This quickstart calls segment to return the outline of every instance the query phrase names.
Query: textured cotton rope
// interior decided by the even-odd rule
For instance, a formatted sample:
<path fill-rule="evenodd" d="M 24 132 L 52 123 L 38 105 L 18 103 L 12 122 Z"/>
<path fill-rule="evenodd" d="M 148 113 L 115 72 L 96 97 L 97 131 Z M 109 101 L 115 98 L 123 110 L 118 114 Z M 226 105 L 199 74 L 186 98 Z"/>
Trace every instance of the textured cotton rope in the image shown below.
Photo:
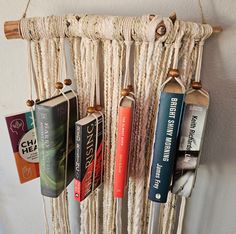
<path fill-rule="evenodd" d="M 152 202 L 151 201 L 150 210 L 148 232 L 151 233 L 152 233 L 156 230 L 153 229 L 157 228 L 152 225 L 156 225 L 153 219 L 156 215 L 156 213 L 159 213 L 159 217 L 161 216 L 160 213 L 161 214 L 158 207 L 153 205 L 155 204 Z M 177 21 L 174 28 L 174 34 L 170 35 L 172 37 L 176 40 L 176 36 L 177 32 L 179 29 L 179 22 Z M 158 93 L 159 94 L 163 87 L 170 79 L 167 79 L 162 85 L 162 80 L 160 81 L 158 91 L 157 89 Z M 178 54 L 178 50 L 175 50 L 174 57 L 174 64 L 175 68 L 177 66 Z M 152 161 L 154 144 L 155 140 L 155 134 L 153 131 L 154 137 L 152 144 L 152 148 L 151 153 L 152 151 L 151 158 L 150 163 L 151 163 Z M 172 47 L 175 48 L 179 48 L 179 44 L 178 40 L 177 43 L 175 40 L 175 42 Z M 167 61 L 170 61 L 171 56 L 172 58 L 172 53 L 170 53 Z M 150 181 L 150 176 L 151 164 L 150 164 L 149 169 L 149 175 L 148 177 Z M 155 126 L 154 130 L 155 129 L 157 125 L 158 120 L 156 116 Z M 160 224 L 156 227 L 160 229 L 162 225 L 163 224 Z M 157 113 L 158 111 L 158 107 L 156 111 Z M 173 40 L 173 38 L 170 39 Z M 158 204 L 159 206 L 161 205 L 159 204 Z M 179 82 L 178 80 L 177 82 Z"/>
<path fill-rule="evenodd" d="M 135 110 L 134 122 L 133 127 L 134 134 L 133 143 L 133 153 L 131 163 L 131 168 L 130 172 L 131 176 L 129 180 L 129 191 L 128 196 L 129 194 L 128 203 L 128 231 L 129 233 L 133 233 L 134 229 L 135 209 L 135 205 L 136 175 L 136 167 L 138 148 L 138 140 L 139 142 L 138 132 L 140 128 L 139 118 L 141 110 L 140 109 L 141 105 L 140 101 L 141 89 L 143 82 L 143 80 L 144 76 L 143 71 L 144 68 L 139 67 L 144 64 L 146 63 L 142 62 L 141 61 L 141 60 L 145 61 L 146 57 L 147 43 L 143 43 L 144 42 L 139 39 L 135 44 L 135 50 L 136 54 L 135 55 L 135 59 L 137 59 L 134 68 L 135 68 L 134 73 L 134 87 L 136 98 L 137 104 Z M 134 25 L 137 29 L 137 31 L 141 33 L 140 27 L 141 28 L 143 28 L 145 23 L 148 21 L 147 17 L 145 16 L 142 21 L 137 19 L 135 20 Z M 137 34 L 137 38 L 139 36 L 143 39 L 143 33 L 138 35 Z"/>
<path fill-rule="evenodd" d="M 100 92 L 98 87 L 96 86 L 99 86 L 99 81 L 96 81 L 99 79 L 98 72 L 97 55 L 98 57 L 98 44 L 97 40 L 93 40 L 91 44 L 92 46 L 93 53 L 92 54 L 92 88 L 91 95 L 90 106 L 95 107 L 95 104 L 100 103 Z M 98 121 L 98 117 L 94 114 L 92 114 L 96 121 L 96 137 L 94 155 L 94 166 L 93 170 L 92 187 L 92 193 L 90 196 L 90 202 L 91 210 L 89 216 L 90 214 L 90 233 L 94 233 L 96 229 L 96 210 L 97 202 L 96 197 L 97 197 L 94 190 L 95 176 L 96 169 L 97 157 L 98 136 L 98 126 L 99 122 Z M 96 97 L 96 101 L 95 103 L 95 99 Z M 95 220 L 94 218 L 95 215 Z"/>
<path fill-rule="evenodd" d="M 58 207 L 63 209 L 60 212 L 63 218 L 63 222 L 62 223 L 64 227 L 65 231 L 63 232 L 68 233 L 70 232 L 69 219 L 68 213 L 67 194 L 67 188 L 66 190 L 67 184 L 67 168 L 68 164 L 69 144 L 69 134 L 70 114 L 70 102 L 63 90 L 59 90 L 59 94 L 63 95 L 67 102 L 67 119 L 66 140 L 66 145 L 65 166 L 65 170 L 64 181 L 65 179 L 64 186 L 64 190 L 60 196 L 59 199 L 61 199 L 61 201 L 58 205 L 60 206 Z M 58 21 L 58 25 L 60 25 L 60 29 L 59 33 L 60 39 L 60 50 L 61 54 L 59 58 L 59 75 L 58 80 L 60 81 L 61 80 L 63 75 L 63 71 L 64 71 L 64 75 L 67 79 L 67 67 L 65 54 L 65 50 L 64 45 L 65 47 L 64 35 L 63 18 L 59 16 Z"/>
<path fill-rule="evenodd" d="M 165 216 L 164 217 L 162 226 L 163 228 L 163 233 L 168 233 L 172 230 L 173 224 L 172 219 L 173 213 L 175 210 L 176 204 L 175 206 L 176 199 L 175 195 L 173 195 L 169 192 L 168 198 L 166 203 L 165 205 L 164 212 Z M 185 24 L 177 21 L 179 24 L 179 28 L 178 33 L 176 36 L 176 38 L 174 44 L 174 51 L 172 67 L 174 69 L 178 69 L 179 53 L 180 48 L 182 44 L 182 40 L 185 33 L 185 28 L 186 30 Z M 175 78 L 175 79 L 185 90 L 185 87 L 183 87 L 183 84 L 179 78 Z M 166 82 L 169 82 L 167 81 L 173 78 L 169 78 Z"/>
<path fill-rule="evenodd" d="M 22 35 L 24 35 L 26 37 L 27 41 L 28 62 L 28 68 L 29 86 L 30 100 L 32 100 L 32 79 L 34 82 L 34 84 L 37 98 L 39 98 L 39 94 L 38 87 L 35 77 L 34 69 L 32 59 L 31 40 L 32 39 L 28 36 L 27 35 L 28 30 L 27 26 L 27 22 L 26 24 L 25 20 L 23 24 L 21 24 L 21 29 Z M 45 228 L 46 234 L 50 233 L 49 232 L 49 226 L 47 216 L 46 206 L 44 197 L 42 194 L 43 207 L 45 222 Z M 35 137 L 37 143 L 36 129 L 35 118 L 33 109 L 32 107 L 30 108 L 32 117 L 33 124 L 35 131 Z"/>
<path fill-rule="evenodd" d="M 145 142 L 147 135 L 146 127 L 148 123 L 147 124 L 149 109 L 149 105 L 151 100 L 150 97 L 151 85 L 150 83 L 152 75 L 153 68 L 152 63 L 152 58 L 154 50 L 154 43 L 156 35 L 155 33 L 157 25 L 162 21 L 162 18 L 155 16 L 146 27 L 146 29 L 144 32 L 144 41 L 146 48 L 146 66 L 142 68 L 140 67 L 142 69 L 139 75 L 145 74 L 144 78 L 143 87 L 141 91 L 141 96 L 140 101 L 137 105 L 141 105 L 139 121 L 139 136 L 143 136 L 138 140 L 139 148 L 138 146 L 137 156 L 136 161 L 137 159 L 136 170 L 136 185 L 135 196 L 134 225 L 133 223 L 135 233 L 139 233 L 142 232 L 145 219 L 143 216 L 143 211 L 145 207 L 145 202 L 144 202 L 146 194 L 144 186 L 145 182 L 145 165 L 146 161 L 145 154 L 146 146 Z M 146 16 L 146 20 L 150 21 L 149 16 Z M 142 79 L 140 75 L 138 79 Z"/>
<path fill-rule="evenodd" d="M 130 85 L 131 85 L 130 70 L 130 57 L 131 47 L 133 42 L 131 38 L 132 23 L 133 19 L 132 17 L 125 17 L 123 20 L 123 22 L 122 27 L 125 41 L 124 42 L 126 47 L 125 66 L 125 72 L 123 84 L 123 88 L 127 88 L 129 84 Z M 117 198 L 116 201 L 116 233 L 118 234 L 122 234 L 122 203 L 123 203 L 121 198 Z M 126 99 L 125 98 L 129 99 L 134 103 L 135 101 L 133 97 L 127 96 L 126 97 L 122 96 L 120 99 L 119 104 L 120 107 L 122 100 Z M 129 163 L 128 166 L 129 168 Z"/>
<path fill-rule="evenodd" d="M 149 136 L 152 136 L 154 135 L 154 132 L 157 118 L 156 116 L 158 105 L 157 106 L 158 99 L 158 95 L 159 91 L 158 88 L 161 81 L 159 78 L 160 76 L 162 61 L 162 57 L 164 48 L 164 44 L 169 34 L 172 29 L 172 23 L 170 19 L 164 19 L 164 23 L 166 27 L 166 34 L 160 37 L 156 40 L 153 54 L 152 63 L 152 71 L 150 79 L 150 82 L 152 82 L 150 93 L 151 98 L 150 102 L 150 106 L 148 116 L 147 127 L 147 135 L 149 138 L 147 139 L 146 146 L 145 154 L 149 156 L 146 159 L 146 167 L 149 168 L 150 163 L 151 159 L 150 155 L 152 155 L 153 149 L 153 138 Z M 145 196 L 144 219 L 144 223 L 143 230 L 147 230 L 149 211 L 150 213 L 150 202 L 148 198 L 148 190 L 146 187 L 145 192 Z M 145 177 L 146 183 L 147 184 L 148 184 L 150 179 L 150 169 L 146 171 Z"/>
<path fill-rule="evenodd" d="M 67 106 L 68 104 L 67 111 L 67 121 L 66 140 L 66 152 L 65 165 L 64 190 L 62 193 L 62 202 L 58 205 L 62 207 L 63 211 L 61 213 L 63 217 L 64 221 L 63 224 L 65 227 L 66 234 L 70 232 L 70 228 L 68 211 L 67 194 L 67 168 L 68 164 L 69 144 L 69 136 L 70 116 L 70 102 L 63 90 L 59 90 L 60 93 L 64 96 L 67 101 Z M 59 62 L 59 78 L 57 79 L 61 80 L 64 70 L 64 75 L 66 79 L 68 75 L 66 58 L 65 51 L 65 43 L 63 35 L 64 33 L 63 23 L 63 19 L 59 17 L 59 24 L 61 24 L 60 39 L 61 54 Z M 77 119 L 78 117 L 78 107 L 77 109 Z M 76 96 L 75 92 L 72 93 Z M 76 100 L 77 102 L 77 97 Z"/>
<path fill-rule="evenodd" d="M 30 100 L 32 100 L 32 82 L 34 74 L 33 73 L 32 55 L 31 46 L 31 40 L 28 40 L 27 43 L 28 61 L 28 70 L 29 84 L 29 88 Z M 46 234 L 50 233 L 49 232 L 49 226 L 47 217 L 47 213 L 46 208 L 44 196 L 42 194 L 43 208 L 44 215 L 45 221 L 45 228 Z M 30 109 L 32 117 L 33 124 L 35 131 L 35 136 L 36 142 L 38 142 L 37 139 L 36 128 L 34 112 L 33 107 L 30 107 Z M 38 90 L 36 89 L 36 93 L 38 93 Z"/>
<path fill-rule="evenodd" d="M 201 78 L 200 74 L 201 72 L 201 68 L 203 53 L 203 48 L 205 41 L 212 33 L 212 27 L 211 27 L 207 25 L 203 25 L 205 26 L 201 26 L 203 35 L 198 44 L 198 55 L 196 68 L 195 75 L 195 80 L 196 82 L 200 82 L 200 78 Z M 185 197 L 182 197 L 181 201 L 179 217 L 178 221 L 177 234 L 182 234 L 184 219 L 185 212 L 187 200 Z M 202 90 L 199 90 L 202 94 L 208 98 L 209 98 L 209 95 Z"/>
<path fill-rule="evenodd" d="M 92 49 L 93 45 L 91 40 L 87 38 L 83 39 L 82 40 L 82 45 L 85 46 L 84 49 L 85 62 L 84 67 L 85 77 L 88 82 L 85 86 L 90 87 L 90 91 L 89 104 L 90 106 L 94 106 L 95 90 L 95 81 L 93 76 L 92 75 L 92 54 L 93 50 Z M 89 233 L 91 232 L 93 227 L 91 226 L 93 219 L 92 214 L 93 210 L 93 206 L 91 196 L 90 196 L 81 203 L 81 233 Z"/>
<path fill-rule="evenodd" d="M 176 204 L 177 200 L 176 199 L 176 195 L 169 193 L 167 202 L 165 206 L 164 213 L 165 214 L 163 222 L 163 233 L 172 233 L 172 232 L 174 228 L 175 221 L 176 209 Z M 189 76 L 188 79 L 189 81 L 191 78 L 191 76 Z M 183 22 L 181 28 L 183 28 Z M 182 75 L 181 74 L 181 78 L 182 80 Z M 185 45 L 181 46 L 184 47 L 184 46 Z M 187 75 L 189 74 L 187 73 L 186 73 Z M 184 82 L 185 80 L 185 79 L 183 80 Z M 185 72 L 187 71 L 182 71 Z"/>
<path fill-rule="evenodd" d="M 68 213 L 67 194 L 67 188 L 66 190 L 67 184 L 67 170 L 68 160 L 69 144 L 68 139 L 69 141 L 69 136 L 70 108 L 70 104 L 69 100 L 65 94 L 64 91 L 60 90 L 59 89 L 60 94 L 62 94 L 65 98 L 67 102 L 68 105 L 67 110 L 67 121 L 66 140 L 66 152 L 65 165 L 64 190 L 59 198 L 61 201 L 59 202 L 57 208 L 59 205 L 60 213 L 61 215 L 58 217 L 62 216 L 64 221 L 62 223 L 65 229 L 64 232 L 68 233 L 70 232 L 69 221 Z M 61 55 L 59 61 L 59 70 L 60 70 L 58 79 L 61 80 L 63 71 L 64 68 L 64 75 L 67 79 L 67 67 L 65 54 L 64 39 L 62 38 L 60 39 L 61 45 L 60 44 L 61 50 Z M 78 109 L 77 111 L 77 119 L 78 117 Z M 76 100 L 77 102 L 77 97 Z"/>
<path fill-rule="evenodd" d="M 159 78 L 159 82 L 157 90 L 157 95 L 159 96 L 161 88 L 161 86 L 166 77 L 168 69 L 169 69 L 173 52 L 174 47 L 173 43 L 175 39 L 178 29 L 178 22 L 176 21 L 174 26 L 170 32 L 164 44 L 164 52 L 162 61 L 161 66 L 160 72 L 158 76 Z M 158 111 L 158 102 L 155 103 L 157 104 L 153 106 L 157 108 L 154 108 L 155 113 L 159 112 Z M 161 217 L 158 219 L 162 219 L 162 204 L 161 206 L 160 213 L 159 217 Z M 156 120 L 154 126 L 154 130 L 158 119 L 156 115 Z M 159 226 L 161 229 L 162 225 L 162 222 L 159 222 Z M 154 137 L 152 144 L 153 145 L 155 141 L 155 134 Z M 151 168 L 149 166 L 149 177 L 150 175 L 150 170 Z M 151 155 L 153 155 L 153 150 L 152 153 Z M 152 160 L 148 161 L 151 162 L 151 161 Z"/>
<path fill-rule="evenodd" d="M 52 199 L 52 205 L 53 203 L 52 212 L 55 216 L 56 214 L 55 218 L 53 215 L 52 219 L 53 218 L 54 231 L 57 232 L 60 230 L 64 232 L 62 228 L 61 224 L 64 224 L 65 226 L 65 230 L 68 230 L 67 225 L 65 220 L 66 218 L 66 212 L 65 214 L 66 206 L 64 199 L 65 201 L 65 196 L 64 191 L 58 198 L 54 199 Z M 44 69 L 42 69 L 45 63 L 42 62 L 43 58 L 44 60 L 47 59 L 44 54 L 41 54 L 40 49 L 41 51 L 40 47 L 36 47 L 37 54 L 36 61 L 38 61 L 36 64 L 38 68 L 38 71 L 42 70 Z M 45 30 L 44 26 L 43 26 L 40 28 L 38 22 L 38 29 L 42 29 L 41 30 L 41 34 L 44 34 L 45 37 L 47 35 L 43 33 Z M 43 73 L 39 73 L 40 79 L 41 80 L 43 79 Z M 43 87 L 42 84 L 43 84 L 42 81 L 41 82 L 41 87 Z M 38 46 L 39 46 L 39 42 L 36 42 Z M 60 219 L 63 218 L 64 220 L 64 222 Z M 46 96 L 48 95 L 47 93 Z"/>
<path fill-rule="evenodd" d="M 130 161 L 129 174 L 128 193 L 128 233 L 133 233 L 133 226 L 134 202 L 135 182 L 134 173 L 135 175 L 135 159 L 134 161 L 135 155 L 135 135 L 132 140 L 132 144 L 130 152 L 131 152 L 130 157 Z M 141 42 L 139 41 L 135 41 L 134 46 L 134 67 L 133 71 L 134 75 L 134 87 L 135 93 L 137 92 L 136 83 L 138 75 L 139 70 L 139 66 L 140 52 Z M 135 116 L 134 114 L 133 125 L 133 131 L 135 131 L 137 121 L 135 121 Z"/>
<path fill-rule="evenodd" d="M 95 107 L 95 102 L 96 92 L 96 88 L 97 66 L 95 57 L 97 56 L 98 46 L 97 41 L 94 41 L 94 39 L 92 35 L 91 36 L 93 30 L 92 23 L 91 21 L 91 25 L 89 25 L 89 22 L 84 22 L 87 23 L 82 26 L 86 26 L 87 30 L 87 37 L 89 38 L 89 42 L 90 48 L 89 46 L 90 59 L 89 64 L 91 68 L 91 74 L 90 72 L 91 78 L 91 84 L 90 101 L 90 105 L 91 107 Z M 92 182 L 92 194 L 87 198 L 89 205 L 89 214 L 88 212 L 89 218 L 89 233 L 94 233 L 96 229 L 96 219 L 93 217 L 96 216 L 96 208 L 95 210 L 96 204 L 96 195 L 94 191 L 94 183 L 95 175 L 96 159 L 97 139 L 97 134 L 96 134 L 96 138 L 94 160 L 94 166 Z M 96 127 L 96 133 L 99 133 L 98 132 L 98 120 L 96 116 L 97 115 L 93 115 L 95 118 L 97 126 Z"/>
<path fill-rule="evenodd" d="M 164 230 L 163 233 L 165 233 L 166 228 L 170 233 L 174 227 L 173 228 L 174 219 L 175 215 L 174 215 L 176 203 L 175 199 L 176 199 L 174 195 L 172 197 L 169 193 L 167 204 L 165 205 L 164 214 L 164 221 L 163 219 L 164 224 L 163 226 Z M 188 62 L 187 65 L 187 66 L 181 68 L 184 70 L 181 70 L 183 74 L 186 74 L 184 79 L 183 80 L 185 84 L 188 84 L 190 79 L 191 79 L 191 75 L 188 75 L 191 73 L 187 72 L 191 70 L 189 69 L 192 69 L 192 64 Z M 189 54 L 191 54 L 192 50 L 193 49 L 190 49 Z M 192 40 L 191 38 L 187 40 Z M 181 79 L 183 78 L 181 74 Z M 191 44 L 194 46 L 194 43 Z M 187 77 L 187 81 L 186 83 L 186 79 Z M 183 44 L 182 49 L 184 46 Z"/>
<path fill-rule="evenodd" d="M 132 221 L 131 219 L 133 232 L 138 231 L 136 230 L 140 228 L 141 224 L 142 223 L 139 223 L 140 220 L 142 215 L 141 214 L 137 214 L 138 204 L 142 198 L 143 197 L 136 197 L 139 195 L 136 190 L 142 191 L 141 184 L 136 182 L 139 179 L 137 175 L 139 173 L 138 171 L 140 166 L 137 167 L 139 158 L 138 159 L 139 150 L 140 152 L 141 128 L 142 130 L 141 124 L 141 120 L 143 104 L 143 95 L 145 75 L 145 68 L 147 56 L 147 52 L 148 44 L 146 41 L 142 41 L 140 47 L 140 54 L 138 68 L 138 72 L 137 77 L 134 77 L 136 86 L 135 88 L 136 102 L 135 114 L 134 123 L 134 152 L 133 161 L 135 166 L 134 169 L 133 180 L 134 178 L 134 189 L 133 194 L 130 195 L 134 197 L 133 200 L 132 209 L 134 209 L 133 214 Z M 142 18 L 142 23 L 145 24 L 145 22 L 149 20 L 146 16 Z M 139 225 L 136 228 L 135 225 Z M 142 203 L 139 204 L 142 205 Z M 144 35 L 143 38 L 145 37 Z"/>
<path fill-rule="evenodd" d="M 120 68 L 122 65 L 122 61 L 123 57 L 121 56 L 122 46 L 121 41 L 112 40 L 112 60 L 111 73 L 111 77 L 108 77 L 109 80 L 108 83 L 111 88 L 108 93 L 108 97 L 109 103 L 111 107 L 110 111 L 108 110 L 110 121 L 109 132 L 110 130 L 110 146 L 108 150 L 110 154 L 109 167 L 106 169 L 109 169 L 109 178 L 107 195 L 108 197 L 107 217 L 108 221 L 107 229 L 107 233 L 111 233 L 114 229 L 115 223 L 115 204 L 113 194 L 113 182 L 114 174 L 115 154 L 116 134 L 117 124 L 118 114 L 117 116 L 118 111 L 119 95 L 120 86 L 120 82 L 122 78 L 122 74 L 120 72 Z"/>
<path fill-rule="evenodd" d="M 61 46 L 63 63 L 62 68 L 62 70 L 64 66 L 65 78 L 68 79 L 68 72 L 66 55 L 65 46 L 64 36 L 65 34 L 66 28 L 64 27 L 63 18 L 60 18 L 61 28 L 62 30 L 58 32 L 60 32 Z M 69 233 L 70 233 L 69 215 L 68 210 L 68 206 L 67 191 L 66 187 L 67 177 L 67 170 L 68 158 L 68 154 L 65 155 L 67 155 L 66 160 L 66 166 L 65 177 L 66 175 L 65 182 L 64 197 L 65 215 L 66 227 Z M 76 107 L 77 121 L 79 116 L 78 103 L 78 99 L 77 95 L 71 87 L 69 89 L 71 90 L 74 95 L 76 99 Z M 67 135 L 67 144 L 68 146 L 69 132 L 69 126 L 68 124 Z M 69 106 L 69 102 L 68 100 L 68 104 Z M 69 120 L 68 123 L 69 125 Z"/>
<path fill-rule="evenodd" d="M 96 101 L 96 105 L 101 106 L 100 87 L 99 65 L 98 54 L 99 56 L 98 49 L 99 45 L 99 41 L 96 39 L 93 41 L 94 45 L 94 61 L 93 65 L 94 65 L 93 69 L 95 77 L 95 83 Z M 97 189 L 96 192 L 96 202 L 95 206 L 96 210 L 95 212 L 96 216 L 96 221 L 95 230 L 97 234 L 99 234 L 100 228 L 100 224 L 99 215 L 100 211 L 99 207 L 100 199 L 99 201 L 101 194 L 102 196 L 102 191 L 101 186 L 103 185 L 100 185 Z M 97 111 L 101 114 L 102 118 L 102 141 L 101 160 L 101 176 L 100 181 L 101 179 L 101 184 L 103 183 L 103 164 L 104 160 L 103 156 L 104 138 L 104 116 L 102 112 L 103 111 Z M 95 146 L 96 151 L 94 152 L 97 152 L 98 140 L 98 118 L 96 118 L 97 125 L 96 134 L 97 138 L 96 139 L 96 148 Z M 96 156 L 95 154 L 94 170 L 95 172 L 96 160 Z M 93 185 L 94 183 L 95 175 L 93 179 Z"/>
<path fill-rule="evenodd" d="M 189 22 L 187 22 L 185 23 L 186 27 L 186 32 L 183 39 L 183 44 L 180 50 L 180 54 L 179 57 L 182 58 L 182 63 L 180 64 L 179 65 L 181 73 L 181 79 L 184 83 L 186 87 L 187 89 L 190 78 L 189 77 L 189 71 L 192 63 L 191 60 L 191 55 L 193 51 L 195 44 L 194 36 L 195 37 L 196 35 L 192 32 L 194 32 L 192 28 L 193 28 L 193 25 Z"/>
<path fill-rule="evenodd" d="M 37 99 L 39 98 L 39 94 L 38 87 L 35 76 L 35 73 L 32 60 L 31 41 L 28 37 L 27 45 L 28 57 L 28 68 L 29 84 L 30 100 L 32 100 L 32 80 L 33 78 L 35 90 Z M 43 208 L 44 212 L 46 233 L 47 234 L 49 233 L 49 226 L 47 216 L 45 198 L 44 200 L 44 196 L 42 196 L 43 204 Z M 37 139 L 36 129 L 35 118 L 34 114 L 33 107 L 30 108 L 32 117 L 33 124 L 35 131 L 35 136 L 36 142 L 38 142 Z M 25 10 L 23 14 L 22 18 L 25 18 L 27 13 L 28 8 L 31 0 L 28 0 Z M 25 28 L 21 28 L 21 32 L 24 31 L 25 33 Z"/>
<path fill-rule="evenodd" d="M 159 81 L 156 94 L 156 100 L 159 100 L 157 99 L 160 93 L 161 88 L 163 81 L 163 80 L 166 76 L 166 74 L 171 63 L 171 59 L 173 54 L 174 45 L 173 43 L 176 37 L 177 33 L 179 29 L 179 25 L 178 21 L 176 21 L 174 27 L 171 29 L 169 34 L 168 34 L 164 44 L 164 53 L 162 58 L 162 62 L 160 66 L 159 73 L 158 75 Z M 157 101 L 152 104 L 155 104 L 153 110 L 151 111 L 155 111 L 153 113 L 154 121 L 153 128 L 154 130 L 158 120 L 156 115 L 154 114 L 158 112 L 158 103 Z M 154 138 L 151 145 L 152 145 L 152 149 L 150 151 L 152 156 L 153 154 L 153 145 L 155 141 L 155 134 L 153 130 L 152 135 L 154 135 Z M 150 178 L 150 165 L 149 167 L 148 179 L 147 183 L 149 182 Z M 160 228 L 162 227 L 161 223 L 159 223 Z M 150 158 L 149 163 L 153 160 L 151 159 Z M 162 214 L 160 211 L 160 219 Z M 149 210 L 152 211 L 152 209 Z"/>
<path fill-rule="evenodd" d="M 104 199 L 107 203 L 104 203 L 103 232 L 108 233 L 113 233 L 115 222 L 115 205 L 113 195 L 113 182 L 114 168 L 115 146 L 116 137 L 115 132 L 116 127 L 117 123 L 117 114 L 119 99 L 119 93 L 122 76 L 121 70 L 123 57 L 122 53 L 123 43 L 120 37 L 119 33 L 122 27 L 122 18 L 117 19 L 115 23 L 116 30 L 116 35 L 114 35 L 114 40 L 110 41 L 104 41 L 104 72 L 105 84 L 104 88 L 105 110 L 106 121 L 105 123 L 106 127 L 105 136 L 105 141 L 107 141 L 105 152 L 106 161 L 104 170 L 105 174 L 104 181 Z M 110 33 L 108 30 L 104 30 L 105 35 Z"/>
<path fill-rule="evenodd" d="M 103 201 L 107 201 L 108 197 L 109 181 L 109 176 L 110 146 L 111 146 L 110 139 L 110 133 L 111 135 L 110 126 L 110 121 L 111 123 L 110 115 L 109 111 L 111 107 L 111 102 L 109 96 L 110 96 L 111 84 L 112 81 L 111 76 L 111 69 L 110 71 L 112 55 L 111 48 L 111 41 L 105 39 L 104 44 L 104 109 L 106 118 L 105 127 L 105 146 L 104 150 L 105 156 L 104 179 L 104 190 Z M 109 205 L 108 202 L 104 202 L 103 205 L 104 214 L 103 221 L 103 231 L 106 233 L 105 231 L 107 227 L 107 223 L 108 209 Z"/>

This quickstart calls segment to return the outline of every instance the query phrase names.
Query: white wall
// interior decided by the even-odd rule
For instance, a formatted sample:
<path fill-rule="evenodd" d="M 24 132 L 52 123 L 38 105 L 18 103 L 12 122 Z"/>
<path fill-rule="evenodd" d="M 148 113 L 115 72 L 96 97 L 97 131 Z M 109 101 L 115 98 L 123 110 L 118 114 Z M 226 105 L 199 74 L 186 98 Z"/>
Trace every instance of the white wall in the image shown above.
<path fill-rule="evenodd" d="M 206 134 L 203 150 L 201 164 L 194 193 L 187 207 L 187 215 L 184 230 L 184 234 L 231 234 L 236 233 L 236 154 L 236 73 L 235 67 L 236 55 L 236 0 L 203 0 L 204 10 L 207 22 L 213 24 L 221 24 L 224 28 L 224 32 L 209 39 L 205 47 L 202 74 L 203 84 L 211 93 L 211 102 Z M 0 0 L 0 22 L 1 26 L 0 47 L 0 68 L 1 82 L 0 105 L 0 188 L 0 233 L 19 234 L 34 234 L 43 233 L 43 216 L 39 185 L 38 180 L 24 185 L 19 184 L 9 139 L 3 117 L 4 115 L 14 113 L 25 109 L 25 101 L 28 97 L 26 62 L 26 46 L 24 41 L 20 40 L 7 41 L 4 37 L 2 28 L 4 20 L 12 20 L 20 18 L 27 0 Z M 174 10 L 180 19 L 200 21 L 200 15 L 197 1 L 181 0 L 167 0 L 163 1 L 149 0 L 121 0 L 117 1 L 105 0 L 89 0 L 85 1 L 79 0 L 64 1 L 60 0 L 33 0 L 29 10 L 29 16 L 61 15 L 76 12 L 83 13 L 129 15 L 139 15 L 147 13 L 158 13 L 166 16 Z"/>

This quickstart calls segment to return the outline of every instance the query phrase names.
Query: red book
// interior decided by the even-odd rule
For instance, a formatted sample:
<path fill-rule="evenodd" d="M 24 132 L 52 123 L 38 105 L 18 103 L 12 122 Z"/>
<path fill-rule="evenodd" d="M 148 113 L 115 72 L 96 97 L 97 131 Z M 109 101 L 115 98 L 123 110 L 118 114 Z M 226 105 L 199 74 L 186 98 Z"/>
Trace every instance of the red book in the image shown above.
<path fill-rule="evenodd" d="M 75 200 L 81 202 L 93 192 L 102 182 L 103 173 L 102 171 L 103 167 L 102 162 L 103 162 L 102 158 L 103 124 L 103 116 L 99 113 L 95 113 L 92 115 L 90 115 L 76 122 L 76 132 L 75 171 L 74 192 L 74 196 Z M 94 117 L 96 115 L 97 119 Z"/>
<path fill-rule="evenodd" d="M 114 182 L 114 197 L 117 198 L 123 198 L 127 179 L 127 175 L 129 158 L 129 149 L 131 137 L 132 123 L 132 116 L 133 112 L 132 101 L 130 101 L 130 106 L 120 106 L 119 108 L 118 125 L 117 135 L 116 150 L 115 161 Z"/>

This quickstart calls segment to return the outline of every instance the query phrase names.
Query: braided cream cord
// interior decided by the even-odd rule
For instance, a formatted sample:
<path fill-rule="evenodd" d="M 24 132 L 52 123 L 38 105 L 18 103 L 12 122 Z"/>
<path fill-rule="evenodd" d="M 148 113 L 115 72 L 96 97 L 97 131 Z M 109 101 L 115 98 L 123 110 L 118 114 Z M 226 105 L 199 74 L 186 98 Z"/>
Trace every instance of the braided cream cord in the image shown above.
<path fill-rule="evenodd" d="M 113 211 L 113 208 L 111 202 L 112 198 L 112 194 L 108 191 L 111 187 L 110 176 L 111 152 L 111 117 L 112 99 L 112 95 L 111 93 L 113 89 L 113 80 L 111 79 L 112 75 L 111 67 L 112 65 L 112 42 L 108 40 L 107 40 L 105 41 L 104 42 L 104 111 L 106 120 L 105 121 L 105 134 L 104 157 L 104 164 L 105 162 L 104 169 L 104 196 L 103 200 L 107 202 L 103 203 L 104 214 L 103 212 L 103 232 L 105 233 L 109 233 L 108 231 L 111 225 L 111 218 L 108 218 L 112 215 Z"/>
<path fill-rule="evenodd" d="M 42 41 L 35 40 L 33 44 L 33 50 L 34 52 L 32 57 L 35 70 L 36 79 L 39 90 L 39 97 L 41 100 L 47 98 L 51 96 L 52 83 L 54 87 L 54 81 L 58 79 L 58 72 L 59 68 L 54 68 L 60 65 L 59 63 L 53 64 L 54 60 L 58 61 L 58 56 L 56 51 L 54 48 L 54 44 L 53 40 L 49 40 L 45 37 Z M 53 230 L 54 233 L 70 233 L 68 212 L 67 195 L 67 191 L 64 191 L 59 197 L 54 199 L 50 199 L 51 201 L 51 210 Z M 45 210 L 50 209 L 45 201 Z M 36 25 L 37 22 L 30 21 L 29 23 Z M 38 30 L 42 30 L 38 24 L 37 26 Z M 27 30 L 22 27 L 22 31 Z M 51 59 L 54 58 L 55 60 Z"/>

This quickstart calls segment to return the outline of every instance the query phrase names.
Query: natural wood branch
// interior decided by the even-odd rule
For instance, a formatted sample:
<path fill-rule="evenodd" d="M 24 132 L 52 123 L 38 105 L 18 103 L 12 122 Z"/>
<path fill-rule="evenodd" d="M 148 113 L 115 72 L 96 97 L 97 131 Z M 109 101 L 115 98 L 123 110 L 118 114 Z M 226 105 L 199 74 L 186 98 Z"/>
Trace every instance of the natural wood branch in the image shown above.
<path fill-rule="evenodd" d="M 4 24 L 4 32 L 7 39 L 18 39 L 22 38 L 22 36 L 20 28 L 20 20 L 17 20 L 13 21 L 6 21 Z M 163 21 L 158 26 L 156 30 L 156 32 L 158 37 L 164 35 L 166 31 L 166 29 Z M 214 33 L 218 33 L 223 31 L 223 28 L 220 26 L 213 26 L 213 31 Z M 175 12 L 171 14 L 169 18 L 171 19 L 173 23 L 175 22 L 176 18 L 176 14 Z M 156 15 L 150 15 L 150 21 L 154 16 Z"/>

